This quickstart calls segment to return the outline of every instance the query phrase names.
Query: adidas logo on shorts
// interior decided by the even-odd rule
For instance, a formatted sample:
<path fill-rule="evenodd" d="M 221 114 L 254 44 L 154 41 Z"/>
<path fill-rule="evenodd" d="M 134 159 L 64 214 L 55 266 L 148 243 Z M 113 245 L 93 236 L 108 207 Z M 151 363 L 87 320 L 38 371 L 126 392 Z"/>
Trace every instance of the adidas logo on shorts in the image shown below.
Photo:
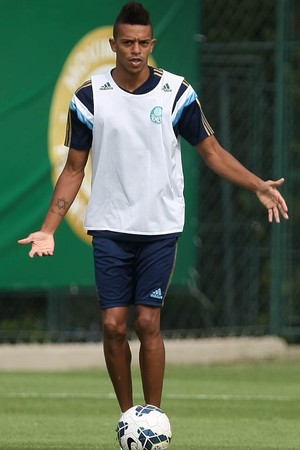
<path fill-rule="evenodd" d="M 161 300 L 163 299 L 162 292 L 160 288 L 158 289 L 153 291 L 150 295 L 150 297 Z"/>

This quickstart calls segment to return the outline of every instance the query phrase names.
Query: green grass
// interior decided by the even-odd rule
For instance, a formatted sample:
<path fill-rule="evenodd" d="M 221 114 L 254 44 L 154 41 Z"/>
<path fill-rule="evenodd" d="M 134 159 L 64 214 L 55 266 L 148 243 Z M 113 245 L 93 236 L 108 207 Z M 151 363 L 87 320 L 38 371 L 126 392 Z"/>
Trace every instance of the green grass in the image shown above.
<path fill-rule="evenodd" d="M 262 363 L 227 366 L 215 366 L 167 367 L 163 403 L 162 407 L 170 417 L 173 428 L 173 440 L 169 449 L 176 450 L 263 450 L 300 450 L 300 362 L 266 362 Z M 0 449 L 7 450 L 119 450 L 114 432 L 119 416 L 119 410 L 106 371 L 88 371 L 58 372 L 1 372 L 0 377 Z M 142 401 L 138 370 L 133 373 L 137 404 Z"/>

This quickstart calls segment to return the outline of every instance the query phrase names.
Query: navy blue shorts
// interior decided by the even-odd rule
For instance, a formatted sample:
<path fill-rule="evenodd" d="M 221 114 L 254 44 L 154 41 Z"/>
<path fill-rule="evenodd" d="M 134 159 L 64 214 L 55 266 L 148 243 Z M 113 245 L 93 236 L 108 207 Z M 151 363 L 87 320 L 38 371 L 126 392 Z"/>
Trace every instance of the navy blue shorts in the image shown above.
<path fill-rule="evenodd" d="M 172 275 L 175 264 L 177 248 L 177 238 L 168 238 L 159 240 L 141 241 L 136 241 L 116 240 L 104 237 L 97 236 L 93 236 L 94 259 L 96 283 L 100 307 L 103 309 L 122 306 L 128 306 L 131 304 L 139 305 L 137 304 L 160 307 L 163 305 L 164 300 Z"/>

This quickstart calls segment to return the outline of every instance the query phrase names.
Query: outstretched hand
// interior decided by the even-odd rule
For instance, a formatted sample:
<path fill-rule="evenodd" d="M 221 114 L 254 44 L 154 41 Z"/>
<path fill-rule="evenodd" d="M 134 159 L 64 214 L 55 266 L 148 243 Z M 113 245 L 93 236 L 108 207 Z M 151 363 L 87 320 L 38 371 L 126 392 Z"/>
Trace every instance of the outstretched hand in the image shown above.
<path fill-rule="evenodd" d="M 54 238 L 52 234 L 48 234 L 41 231 L 37 231 L 39 232 L 32 233 L 26 238 L 18 240 L 18 243 L 24 245 L 32 243 L 32 246 L 29 255 L 32 259 L 36 255 L 41 257 L 46 256 L 52 256 L 54 252 L 55 243 L 54 242 Z"/>
<path fill-rule="evenodd" d="M 270 223 L 275 219 L 276 223 L 280 223 L 280 213 L 284 219 L 288 219 L 288 208 L 286 203 L 280 192 L 276 189 L 285 182 L 284 177 L 276 181 L 269 180 L 263 182 L 257 190 L 256 194 L 261 203 L 267 208 L 268 212 L 268 219 Z"/>

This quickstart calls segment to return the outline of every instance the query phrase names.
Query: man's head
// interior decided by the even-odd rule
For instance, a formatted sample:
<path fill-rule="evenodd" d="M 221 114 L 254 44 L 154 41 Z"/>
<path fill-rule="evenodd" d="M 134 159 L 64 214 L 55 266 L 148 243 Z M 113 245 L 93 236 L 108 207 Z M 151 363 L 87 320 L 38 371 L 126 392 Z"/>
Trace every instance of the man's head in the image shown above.
<path fill-rule="evenodd" d="M 153 37 L 153 27 L 151 21 L 149 12 L 145 9 L 141 3 L 135 2 L 130 2 L 125 4 L 116 19 L 113 30 L 113 37 L 116 38 L 118 34 L 119 25 L 123 24 L 138 25 L 150 26 L 151 30 L 151 37 Z"/>
<path fill-rule="evenodd" d="M 148 58 L 155 45 L 156 41 L 153 37 L 153 29 L 149 14 L 140 3 L 130 2 L 123 7 L 117 18 L 114 26 L 113 37 L 109 40 L 112 51 L 116 53 L 116 66 L 117 72 L 114 72 L 116 78 L 122 74 L 122 78 L 128 74 L 142 76 L 142 78 L 148 74 Z M 122 83 L 119 78 L 119 83 Z"/>

